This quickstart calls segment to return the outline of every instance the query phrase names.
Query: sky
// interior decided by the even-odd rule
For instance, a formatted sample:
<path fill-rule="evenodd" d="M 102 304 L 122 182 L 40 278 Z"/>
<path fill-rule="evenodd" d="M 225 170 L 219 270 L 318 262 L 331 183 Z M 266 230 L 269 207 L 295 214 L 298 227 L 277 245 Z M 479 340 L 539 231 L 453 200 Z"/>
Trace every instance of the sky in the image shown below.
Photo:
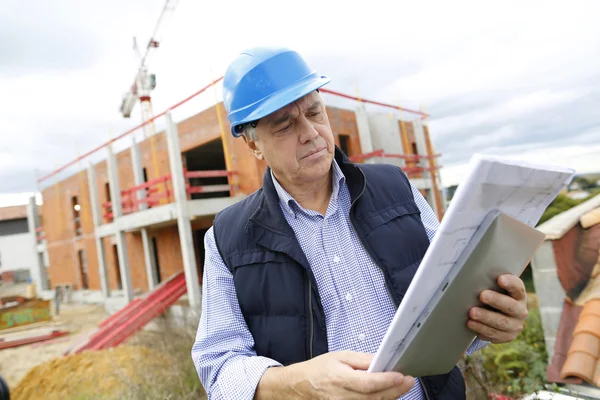
<path fill-rule="evenodd" d="M 158 80 L 153 96 L 154 112 L 160 112 L 222 75 L 230 61 L 243 49 L 264 44 L 291 47 L 302 53 L 318 72 L 331 78 L 330 89 L 416 109 L 422 108 L 430 114 L 429 125 L 435 150 L 441 154 L 443 185 L 458 184 L 467 172 L 466 166 L 474 153 L 502 155 L 538 162 L 559 164 L 575 168 L 579 173 L 600 171 L 600 26 L 597 22 L 600 1 L 507 1 L 497 2 L 465 1 L 378 1 L 358 2 L 324 1 L 282 2 L 265 0 L 214 2 L 180 0 L 160 32 L 161 45 L 149 65 Z M 139 105 L 128 120 L 118 112 L 122 95 L 128 90 L 140 62 L 133 49 L 133 37 L 145 45 L 164 5 L 164 0 L 44 1 L 3 0 L 0 27 L 0 206 L 25 202 L 31 193 L 55 182 L 47 180 L 38 185 L 36 179 L 141 122 Z M 173 112 L 175 121 L 191 116 L 221 98 L 220 85 Z M 325 95 L 327 104 L 355 108 L 355 104 Z M 106 156 L 102 151 L 72 167 L 85 167 L 89 161 Z M 369 111 L 390 112 L 376 107 Z M 116 145 L 127 146 L 125 139 Z"/>

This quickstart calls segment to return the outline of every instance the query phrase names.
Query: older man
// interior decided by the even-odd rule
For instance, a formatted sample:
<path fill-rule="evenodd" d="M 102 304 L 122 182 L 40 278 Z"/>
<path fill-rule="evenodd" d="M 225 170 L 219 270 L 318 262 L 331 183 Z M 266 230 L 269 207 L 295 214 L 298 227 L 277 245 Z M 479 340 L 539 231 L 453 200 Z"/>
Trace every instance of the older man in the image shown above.
<path fill-rule="evenodd" d="M 192 356 L 202 383 L 211 399 L 292 399 L 297 398 L 340 399 L 465 399 L 464 381 L 458 367 L 444 375 L 414 378 L 393 372 L 365 373 L 437 228 L 438 222 L 430 207 L 399 168 L 389 165 L 355 165 L 335 145 L 324 102 L 317 89 L 330 81 L 315 73 L 298 53 L 287 49 L 258 48 L 243 53 L 229 66 L 224 78 L 224 99 L 233 136 L 241 136 L 257 159 L 266 161 L 267 167 L 261 190 L 219 213 L 205 238 L 206 255 L 203 283 L 203 309 Z M 490 342 L 499 343 L 512 341 L 521 329 L 527 313 L 523 281 L 513 276 L 501 276 L 498 283 L 509 295 L 485 290 L 480 297 L 491 309 L 472 308 L 468 325 L 479 337 L 467 351 L 475 351 Z"/>

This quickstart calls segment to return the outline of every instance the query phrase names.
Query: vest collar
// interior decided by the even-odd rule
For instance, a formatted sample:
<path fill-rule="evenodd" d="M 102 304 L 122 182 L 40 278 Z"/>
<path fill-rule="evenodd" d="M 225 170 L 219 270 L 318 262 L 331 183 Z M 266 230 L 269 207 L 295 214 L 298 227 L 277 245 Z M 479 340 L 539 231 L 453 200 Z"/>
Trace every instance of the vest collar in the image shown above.
<path fill-rule="evenodd" d="M 259 244 L 272 250 L 283 252 L 289 255 L 306 268 L 310 269 L 308 262 L 297 241 L 293 230 L 286 221 L 279 203 L 279 197 L 271 177 L 271 170 L 268 166 L 263 177 L 262 195 L 256 210 L 250 218 L 246 226 L 247 233 Z M 343 154 L 336 145 L 335 150 L 335 158 L 346 179 L 352 202 L 362 193 L 366 184 L 364 173 Z"/>

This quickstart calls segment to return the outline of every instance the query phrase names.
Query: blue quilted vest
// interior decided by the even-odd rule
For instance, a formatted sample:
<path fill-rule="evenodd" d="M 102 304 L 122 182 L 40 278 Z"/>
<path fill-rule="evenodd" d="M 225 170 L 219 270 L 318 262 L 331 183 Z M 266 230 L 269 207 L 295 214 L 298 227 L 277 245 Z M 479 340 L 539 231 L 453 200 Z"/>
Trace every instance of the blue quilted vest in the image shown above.
<path fill-rule="evenodd" d="M 309 264 L 282 212 L 268 167 L 264 176 L 263 187 L 252 195 L 217 214 L 214 223 L 215 240 L 222 258 L 232 274 L 241 310 L 255 342 L 255 350 L 258 355 L 268 357 L 286 365 L 303 361 L 328 352 L 325 316 L 314 277 Z M 353 164 L 336 148 L 336 160 L 345 176 L 351 197 L 350 221 L 366 250 L 384 273 L 387 289 L 395 304 L 399 305 L 428 247 L 429 242 L 407 178 L 397 167 L 384 164 Z M 456 367 L 448 374 L 420 378 L 428 400 L 465 399 L 465 384 L 460 370 Z"/>

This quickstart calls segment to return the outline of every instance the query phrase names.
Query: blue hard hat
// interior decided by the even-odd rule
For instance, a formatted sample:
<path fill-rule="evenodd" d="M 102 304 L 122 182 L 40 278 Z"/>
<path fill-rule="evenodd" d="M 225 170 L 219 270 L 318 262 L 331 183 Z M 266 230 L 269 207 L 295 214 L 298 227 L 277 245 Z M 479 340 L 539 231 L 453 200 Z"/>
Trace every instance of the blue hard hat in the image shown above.
<path fill-rule="evenodd" d="M 297 52 L 286 48 L 254 48 L 242 52 L 230 65 L 226 71 L 223 81 L 223 97 L 228 116 L 231 132 L 234 137 L 238 137 L 242 134 L 235 127 L 260 119 L 291 103 L 328 83 L 330 79 L 315 72 Z"/>

